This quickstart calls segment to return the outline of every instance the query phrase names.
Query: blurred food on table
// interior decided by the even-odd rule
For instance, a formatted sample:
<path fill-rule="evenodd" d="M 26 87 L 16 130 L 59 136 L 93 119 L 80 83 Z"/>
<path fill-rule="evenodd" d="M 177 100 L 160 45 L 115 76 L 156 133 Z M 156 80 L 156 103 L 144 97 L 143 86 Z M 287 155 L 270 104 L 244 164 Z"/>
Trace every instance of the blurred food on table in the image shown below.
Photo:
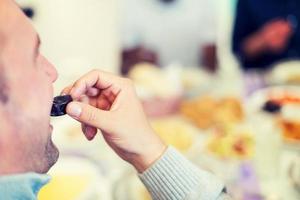
<path fill-rule="evenodd" d="M 284 138 L 289 141 L 296 141 L 300 142 L 300 121 L 296 121 L 280 120 L 280 123 L 282 130 Z"/>
<path fill-rule="evenodd" d="M 228 124 L 237 123 L 241 122 L 244 118 L 244 113 L 242 105 L 239 99 L 233 97 L 217 98 L 209 96 L 201 97 L 183 102 L 181 108 L 181 113 L 197 125 L 199 128 L 206 129 L 218 124 Z"/>
<path fill-rule="evenodd" d="M 264 111 L 273 114 L 269 116 L 272 117 L 273 121 L 278 124 L 278 128 L 279 128 L 285 142 L 289 144 L 299 144 L 300 136 L 300 103 L 299 88 L 295 86 L 278 86 L 274 87 L 270 87 L 259 91 L 250 98 L 247 105 L 249 113 L 251 112 L 254 117 L 259 111 L 260 106 Z"/>
<path fill-rule="evenodd" d="M 288 98 L 288 100 L 283 101 L 285 104 L 282 109 L 281 116 L 278 121 L 279 121 L 280 128 L 282 129 L 282 133 L 284 138 L 286 142 L 295 143 L 299 145 L 300 145 L 300 104 L 300 99 L 293 97 L 295 98 Z"/>
<path fill-rule="evenodd" d="M 276 113 L 280 112 L 281 108 L 281 106 L 279 102 L 271 100 L 270 100 L 266 102 L 263 106 L 262 110 L 266 112 L 275 113 Z"/>
<path fill-rule="evenodd" d="M 153 128 L 156 132 L 163 140 L 165 143 L 173 146 L 179 150 L 183 152 L 186 152 L 195 144 L 198 132 L 198 130 L 187 121 L 182 118 L 183 117 L 177 116 L 179 117 L 171 117 L 159 119 L 152 120 L 151 124 Z"/>
<path fill-rule="evenodd" d="M 136 65 L 142 63 L 150 63 L 154 65 L 158 65 L 158 57 L 156 53 L 155 52 L 145 48 L 146 47 L 140 46 L 136 46 L 138 47 L 134 47 L 127 49 L 123 50 L 122 54 L 121 73 L 121 74 L 126 75 L 127 75 L 132 68 Z"/>
<path fill-rule="evenodd" d="M 80 200 L 93 199 L 104 199 L 108 197 L 108 188 L 97 165 L 88 160 L 89 159 L 73 156 L 62 156 L 57 164 L 51 169 L 49 173 L 52 177 L 50 183 L 43 188 L 39 194 L 38 200 L 52 200 L 57 199 L 72 200 L 76 199 Z"/>
<path fill-rule="evenodd" d="M 270 91 L 270 101 L 271 101 L 278 104 L 278 105 L 282 106 L 290 104 L 296 104 L 300 105 L 300 96 L 297 94 L 293 94 L 287 91 L 288 92 L 280 94 L 276 93 L 278 94 L 272 94 Z"/>
<path fill-rule="evenodd" d="M 261 111 L 261 109 L 262 109 L 266 108 L 267 104 L 273 104 L 270 106 L 275 106 L 280 107 L 281 112 L 286 107 L 287 107 L 299 104 L 300 102 L 300 96 L 299 94 L 300 88 L 296 86 L 286 85 L 282 85 L 284 86 L 272 86 L 261 89 L 252 94 L 248 99 L 246 99 L 245 109 L 246 109 L 248 113 L 254 114 Z M 290 114 L 292 109 L 288 109 Z"/>
<path fill-rule="evenodd" d="M 293 60 L 295 61 L 281 62 L 274 66 L 274 67 L 269 73 L 267 77 L 268 82 L 271 84 L 292 84 L 299 85 L 300 83 L 300 70 L 299 66 L 300 64 L 299 60 Z"/>
<path fill-rule="evenodd" d="M 84 175 L 76 174 L 72 175 L 55 175 L 52 177 L 52 181 L 44 188 L 43 189 L 39 195 L 40 200 L 49 200 L 61 198 L 68 200 L 72 200 L 77 198 L 78 197 L 84 192 L 88 185 L 91 177 L 87 177 Z"/>
<path fill-rule="evenodd" d="M 228 125 L 226 126 L 219 126 L 215 128 L 212 133 L 209 137 L 207 143 L 207 150 L 214 155 L 220 158 L 227 159 L 249 159 L 253 156 L 254 150 L 254 136 L 248 130 L 235 128 L 232 126 Z"/>
<path fill-rule="evenodd" d="M 129 74 L 129 78 L 131 78 L 135 84 L 138 95 L 141 99 L 146 113 L 149 117 L 155 117 L 168 115 L 176 112 L 179 106 L 182 96 L 182 87 L 180 81 L 180 74 L 175 72 L 168 73 L 168 71 L 160 69 L 156 66 L 149 63 L 142 63 L 133 67 Z"/>
<path fill-rule="evenodd" d="M 212 85 L 211 87 L 212 82 L 215 77 L 211 74 L 207 73 L 207 72 L 196 67 L 185 67 L 187 68 L 183 68 L 181 75 L 182 86 L 184 90 L 184 94 L 185 93 L 188 95 L 199 95 L 199 93 L 211 89 Z"/>
<path fill-rule="evenodd" d="M 130 172 L 124 174 L 116 181 L 114 190 L 113 194 L 114 198 L 113 200 L 124 200 L 128 199 L 133 200 L 150 200 L 152 199 L 149 193 L 145 187 L 134 173 Z"/>
<path fill-rule="evenodd" d="M 171 79 L 166 72 L 160 69 L 156 66 L 152 64 L 148 63 L 142 63 L 133 67 L 133 68 L 129 73 L 129 78 L 131 78 L 136 85 L 138 90 L 140 88 L 146 91 L 150 97 L 152 96 L 159 97 L 163 98 L 176 95 L 181 92 L 181 87 L 178 82 L 177 88 L 173 83 L 172 81 L 177 81 L 175 80 L 169 80 Z"/>

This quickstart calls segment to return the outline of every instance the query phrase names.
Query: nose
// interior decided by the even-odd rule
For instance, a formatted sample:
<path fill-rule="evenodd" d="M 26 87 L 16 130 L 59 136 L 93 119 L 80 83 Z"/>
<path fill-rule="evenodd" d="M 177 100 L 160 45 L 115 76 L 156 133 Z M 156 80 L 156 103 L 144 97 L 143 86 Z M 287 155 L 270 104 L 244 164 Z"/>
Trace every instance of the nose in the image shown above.
<path fill-rule="evenodd" d="M 53 64 L 48 61 L 45 57 L 43 57 L 45 69 L 46 74 L 50 77 L 51 81 L 51 82 L 55 82 L 57 80 L 58 76 L 57 70 L 56 69 L 53 65 Z"/>

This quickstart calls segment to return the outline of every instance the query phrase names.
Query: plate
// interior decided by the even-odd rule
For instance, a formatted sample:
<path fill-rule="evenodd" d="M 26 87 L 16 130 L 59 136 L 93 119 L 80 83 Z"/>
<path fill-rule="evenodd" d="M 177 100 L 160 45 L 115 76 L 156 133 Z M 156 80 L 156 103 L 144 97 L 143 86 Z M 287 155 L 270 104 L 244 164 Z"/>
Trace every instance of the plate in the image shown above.
<path fill-rule="evenodd" d="M 299 60 L 297 61 L 298 60 L 294 61 L 282 62 L 273 67 L 273 69 L 269 74 L 267 77 L 269 83 L 274 84 L 295 84 L 299 85 L 300 83 L 300 70 L 299 65 L 300 67 L 300 62 Z"/>
<path fill-rule="evenodd" d="M 300 87 L 296 86 L 277 86 L 273 87 L 266 88 L 259 90 L 249 97 L 246 101 L 244 105 L 246 112 L 247 118 L 254 118 L 258 116 L 263 113 L 262 108 L 266 102 L 270 100 L 274 100 L 279 101 L 282 107 L 280 114 L 274 115 L 274 120 L 278 120 L 282 122 L 288 122 L 295 125 L 296 127 L 300 126 Z M 284 142 L 290 147 L 300 149 L 300 140 L 295 139 L 286 137 L 284 137 Z M 285 131 L 282 129 L 282 133 Z"/>

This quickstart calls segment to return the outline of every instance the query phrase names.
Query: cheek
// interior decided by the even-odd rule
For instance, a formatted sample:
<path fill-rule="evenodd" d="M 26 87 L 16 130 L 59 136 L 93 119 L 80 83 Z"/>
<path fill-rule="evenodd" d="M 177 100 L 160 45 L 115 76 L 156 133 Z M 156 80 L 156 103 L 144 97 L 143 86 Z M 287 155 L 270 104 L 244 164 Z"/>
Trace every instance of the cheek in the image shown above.
<path fill-rule="evenodd" d="M 36 74 L 36 76 L 32 76 L 30 80 L 25 83 L 24 83 L 22 91 L 23 95 L 19 95 L 19 102 L 23 111 L 30 117 L 34 119 L 31 120 L 39 121 L 39 124 L 36 124 L 38 127 L 43 125 L 45 120 L 48 121 L 50 111 L 52 102 L 52 90 L 50 85 L 49 87 L 49 83 L 45 77 L 46 76 L 41 73 Z"/>
<path fill-rule="evenodd" d="M 38 79 L 37 81 L 39 84 L 38 88 L 35 89 L 37 89 L 39 94 L 42 94 L 43 103 L 44 102 L 49 104 L 50 102 L 52 105 L 53 91 L 53 87 L 52 82 L 51 75 L 49 71 L 50 67 L 48 62 L 43 56 L 39 56 L 36 67 L 38 71 L 37 78 Z"/>

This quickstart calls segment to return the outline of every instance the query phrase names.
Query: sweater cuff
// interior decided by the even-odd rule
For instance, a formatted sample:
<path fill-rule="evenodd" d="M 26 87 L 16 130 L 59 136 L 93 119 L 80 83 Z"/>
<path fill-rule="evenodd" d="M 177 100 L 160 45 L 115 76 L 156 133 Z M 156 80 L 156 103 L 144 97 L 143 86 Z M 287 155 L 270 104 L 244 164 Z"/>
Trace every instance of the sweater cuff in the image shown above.
<path fill-rule="evenodd" d="M 169 147 L 162 157 L 157 161 L 148 169 L 143 173 L 138 175 L 139 177 L 150 193 L 153 199 L 158 200 L 183 200 L 187 198 L 196 192 L 198 199 L 208 200 L 209 199 L 217 199 L 221 194 L 224 187 L 223 183 L 217 178 L 213 175 L 196 167 L 176 150 L 172 147 Z"/>

